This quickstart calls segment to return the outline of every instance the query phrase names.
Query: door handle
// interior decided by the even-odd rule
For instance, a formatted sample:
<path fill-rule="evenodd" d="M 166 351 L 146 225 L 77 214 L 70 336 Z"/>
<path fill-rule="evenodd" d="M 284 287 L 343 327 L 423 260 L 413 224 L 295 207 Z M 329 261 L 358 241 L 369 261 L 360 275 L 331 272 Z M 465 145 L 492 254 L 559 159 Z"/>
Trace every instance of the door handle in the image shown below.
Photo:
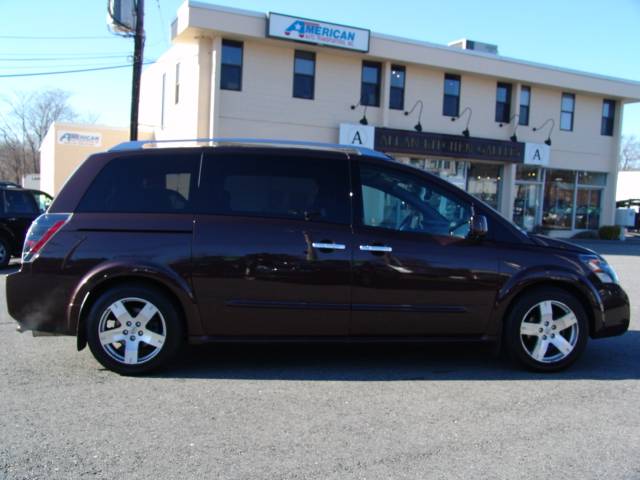
<path fill-rule="evenodd" d="M 316 242 L 312 242 L 312 247 L 317 249 L 334 250 L 345 250 L 347 245 L 335 243 Z"/>
<path fill-rule="evenodd" d="M 387 253 L 393 251 L 392 247 L 388 246 L 378 245 L 360 245 L 359 248 L 361 251 L 376 252 L 383 252 Z"/>

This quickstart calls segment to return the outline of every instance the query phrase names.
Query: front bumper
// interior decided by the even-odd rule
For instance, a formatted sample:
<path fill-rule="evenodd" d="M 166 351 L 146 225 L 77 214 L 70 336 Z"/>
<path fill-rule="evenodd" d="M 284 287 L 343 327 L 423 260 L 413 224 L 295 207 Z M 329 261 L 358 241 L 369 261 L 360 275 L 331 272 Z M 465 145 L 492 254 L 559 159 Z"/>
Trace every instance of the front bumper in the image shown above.
<path fill-rule="evenodd" d="M 628 296 L 624 290 L 617 284 L 603 284 L 598 291 L 601 304 L 601 313 L 596 317 L 591 334 L 591 338 L 600 338 L 620 335 L 624 333 L 628 330 L 630 322 L 630 304 Z"/>

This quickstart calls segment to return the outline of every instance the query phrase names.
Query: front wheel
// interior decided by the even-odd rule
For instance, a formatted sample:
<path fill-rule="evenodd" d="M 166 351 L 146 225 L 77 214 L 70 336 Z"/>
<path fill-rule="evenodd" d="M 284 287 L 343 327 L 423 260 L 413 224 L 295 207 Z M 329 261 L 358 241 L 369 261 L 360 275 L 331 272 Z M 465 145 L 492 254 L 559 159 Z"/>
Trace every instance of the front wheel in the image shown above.
<path fill-rule="evenodd" d="M 547 372 L 560 370 L 566 368 L 576 361 L 585 349 L 588 337 L 588 320 L 584 308 L 574 296 L 563 290 L 555 288 L 544 288 L 527 293 L 519 299 L 506 319 L 505 332 L 505 345 L 511 357 L 531 370 Z"/>
<path fill-rule="evenodd" d="M 87 340 L 92 354 L 105 368 L 124 375 L 133 375 L 147 373 L 164 366 L 177 352 L 182 344 L 183 330 L 178 312 L 170 300 L 158 290 L 142 285 L 131 284 L 116 287 L 103 293 L 93 305 L 87 319 Z"/>

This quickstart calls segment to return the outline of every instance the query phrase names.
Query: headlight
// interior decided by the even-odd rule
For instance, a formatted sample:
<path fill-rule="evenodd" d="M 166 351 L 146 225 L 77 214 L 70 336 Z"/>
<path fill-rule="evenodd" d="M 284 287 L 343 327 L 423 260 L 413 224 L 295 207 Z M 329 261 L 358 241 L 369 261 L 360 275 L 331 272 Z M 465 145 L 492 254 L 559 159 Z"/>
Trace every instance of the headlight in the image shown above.
<path fill-rule="evenodd" d="M 581 255 L 580 257 L 584 264 L 604 283 L 620 283 L 617 275 L 613 268 L 601 257 L 594 255 Z"/>

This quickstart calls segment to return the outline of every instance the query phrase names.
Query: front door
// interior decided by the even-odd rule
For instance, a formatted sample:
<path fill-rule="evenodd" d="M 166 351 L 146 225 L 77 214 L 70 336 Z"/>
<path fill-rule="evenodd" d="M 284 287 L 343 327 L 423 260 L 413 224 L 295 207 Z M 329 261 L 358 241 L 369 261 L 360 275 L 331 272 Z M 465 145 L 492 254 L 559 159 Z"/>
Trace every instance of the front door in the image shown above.
<path fill-rule="evenodd" d="M 202 173 L 200 211 L 195 220 L 193 250 L 193 283 L 206 331 L 209 335 L 316 336 L 344 335 L 348 334 L 351 248 L 349 162 L 347 155 L 293 151 L 268 155 L 257 150 L 245 149 L 241 153 L 220 149 L 205 156 Z"/>
<path fill-rule="evenodd" d="M 404 168 L 361 162 L 356 173 L 356 224 L 354 247 L 351 335 L 418 335 L 457 336 L 478 335 L 484 333 L 495 298 L 498 282 L 496 249 L 489 243 L 468 238 L 472 205 L 466 198 L 423 174 Z"/>

